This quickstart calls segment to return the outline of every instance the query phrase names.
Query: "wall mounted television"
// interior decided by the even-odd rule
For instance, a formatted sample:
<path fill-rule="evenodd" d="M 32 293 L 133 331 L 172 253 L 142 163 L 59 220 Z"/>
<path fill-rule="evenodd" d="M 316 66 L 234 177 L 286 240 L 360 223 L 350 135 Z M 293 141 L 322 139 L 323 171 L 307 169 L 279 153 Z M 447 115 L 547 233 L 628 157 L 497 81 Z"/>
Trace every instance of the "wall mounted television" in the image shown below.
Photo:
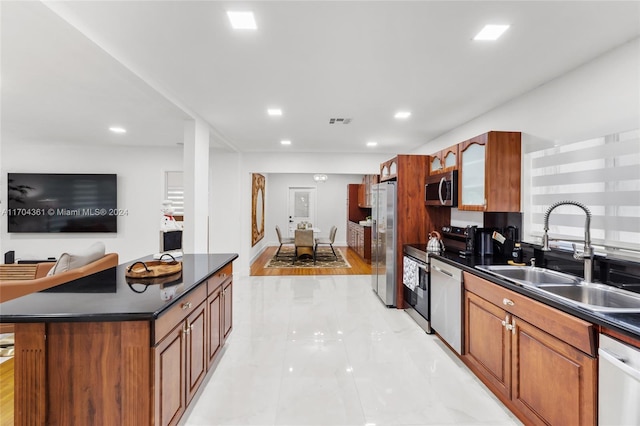
<path fill-rule="evenodd" d="M 7 208 L 3 213 L 8 217 L 8 232 L 14 233 L 117 233 L 117 217 L 124 214 L 117 207 L 117 174 L 54 174 L 32 173 L 8 173 L 8 199 Z"/>

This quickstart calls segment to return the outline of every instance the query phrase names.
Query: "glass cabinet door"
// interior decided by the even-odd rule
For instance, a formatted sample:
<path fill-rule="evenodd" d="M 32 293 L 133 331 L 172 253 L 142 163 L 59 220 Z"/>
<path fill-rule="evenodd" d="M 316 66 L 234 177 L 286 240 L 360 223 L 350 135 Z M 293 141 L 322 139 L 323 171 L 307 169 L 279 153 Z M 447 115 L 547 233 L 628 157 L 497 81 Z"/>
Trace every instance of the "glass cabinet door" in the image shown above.
<path fill-rule="evenodd" d="M 485 154 L 486 146 L 474 143 L 466 148 L 461 154 L 461 168 L 462 172 L 461 189 L 461 199 L 463 205 L 471 205 L 484 206 L 485 202 Z"/>
<path fill-rule="evenodd" d="M 453 151 L 449 151 L 444 158 L 444 168 L 452 168 L 456 166 L 456 155 Z"/>
<path fill-rule="evenodd" d="M 433 156 L 431 160 L 430 167 L 430 173 L 434 173 L 442 170 L 443 167 L 440 158 L 437 156 Z"/>

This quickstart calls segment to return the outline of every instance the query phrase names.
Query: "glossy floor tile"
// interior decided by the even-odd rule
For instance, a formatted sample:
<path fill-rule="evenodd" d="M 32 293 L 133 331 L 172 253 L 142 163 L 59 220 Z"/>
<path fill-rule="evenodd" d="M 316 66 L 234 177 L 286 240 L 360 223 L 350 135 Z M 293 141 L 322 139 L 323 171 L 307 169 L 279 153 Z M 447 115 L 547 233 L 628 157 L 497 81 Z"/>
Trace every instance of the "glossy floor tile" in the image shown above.
<path fill-rule="evenodd" d="M 369 275 L 349 276 L 234 277 L 234 328 L 219 364 L 204 387 L 199 398 L 185 415 L 182 423 L 188 425 L 357 425 L 363 426 L 404 425 L 511 425 L 520 423 L 435 336 L 425 334 L 404 311 L 385 308 L 371 289 Z"/>

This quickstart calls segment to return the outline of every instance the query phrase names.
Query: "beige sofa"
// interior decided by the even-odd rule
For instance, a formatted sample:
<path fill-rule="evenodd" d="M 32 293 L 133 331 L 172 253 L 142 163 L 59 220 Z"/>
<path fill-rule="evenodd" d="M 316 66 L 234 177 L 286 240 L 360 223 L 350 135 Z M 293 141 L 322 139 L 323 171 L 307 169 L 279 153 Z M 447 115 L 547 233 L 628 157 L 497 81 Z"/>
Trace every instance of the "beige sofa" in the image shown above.
<path fill-rule="evenodd" d="M 0 303 L 20 297 L 28 294 L 46 289 L 92 274 L 118 265 L 118 257 L 117 253 L 108 253 L 99 259 L 85 265 L 49 276 L 47 276 L 48 272 L 56 264 L 52 262 L 38 263 L 35 269 L 35 274 L 32 279 L 22 279 L 0 280 Z M 2 265 L 6 267 L 11 265 Z"/>

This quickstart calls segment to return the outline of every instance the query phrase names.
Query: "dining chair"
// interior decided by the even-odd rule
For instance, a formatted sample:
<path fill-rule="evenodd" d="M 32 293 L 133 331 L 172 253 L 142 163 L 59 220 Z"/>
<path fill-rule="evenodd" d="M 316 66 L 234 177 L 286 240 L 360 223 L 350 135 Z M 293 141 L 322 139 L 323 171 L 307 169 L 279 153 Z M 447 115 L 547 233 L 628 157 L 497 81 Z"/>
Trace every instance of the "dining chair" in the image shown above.
<path fill-rule="evenodd" d="M 278 259 L 279 254 L 281 249 L 283 245 L 293 245 L 294 243 L 294 238 L 288 237 L 282 237 L 281 232 L 281 231 L 278 225 L 275 226 L 278 239 L 280 245 L 275 255 L 275 259 Z"/>
<path fill-rule="evenodd" d="M 298 255 L 309 254 L 313 255 L 314 266 L 316 262 L 315 243 L 313 235 L 313 230 L 304 230 L 296 229 L 294 238 L 295 250 L 295 255 L 293 261 L 294 265 L 298 257 Z"/>
<path fill-rule="evenodd" d="M 329 233 L 329 237 L 328 238 L 324 238 L 320 237 L 315 239 L 315 247 L 314 252 L 317 252 L 317 247 L 321 244 L 328 245 L 330 246 L 334 256 L 337 260 L 338 258 L 333 246 L 333 245 L 337 231 L 337 227 L 336 226 L 332 226 Z"/>

